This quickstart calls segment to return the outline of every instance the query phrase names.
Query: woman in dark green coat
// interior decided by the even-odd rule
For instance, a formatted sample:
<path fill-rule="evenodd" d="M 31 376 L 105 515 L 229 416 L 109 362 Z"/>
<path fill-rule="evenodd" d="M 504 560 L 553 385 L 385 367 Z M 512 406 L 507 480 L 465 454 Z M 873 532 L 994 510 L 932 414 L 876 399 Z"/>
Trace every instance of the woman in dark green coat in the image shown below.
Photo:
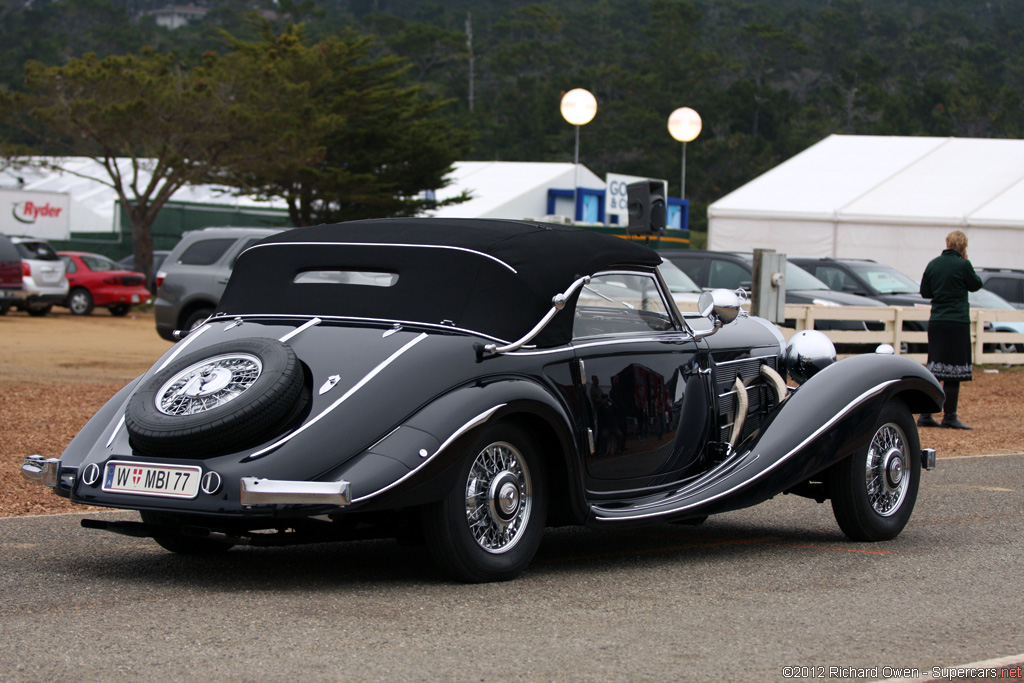
<path fill-rule="evenodd" d="M 956 417 L 960 383 L 973 379 L 968 293 L 979 290 L 983 285 L 967 256 L 967 237 L 961 230 L 954 230 L 946 236 L 946 249 L 926 267 L 921 283 L 920 293 L 924 297 L 932 300 L 928 329 L 928 368 L 936 378 L 942 381 L 945 397 L 941 425 L 929 414 L 920 415 L 918 426 L 971 429 Z"/>

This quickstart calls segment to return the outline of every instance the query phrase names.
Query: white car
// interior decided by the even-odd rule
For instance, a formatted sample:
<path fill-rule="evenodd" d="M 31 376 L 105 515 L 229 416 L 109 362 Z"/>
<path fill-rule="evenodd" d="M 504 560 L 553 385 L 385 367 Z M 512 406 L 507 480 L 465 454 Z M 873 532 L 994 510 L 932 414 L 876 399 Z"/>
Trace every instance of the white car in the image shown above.
<path fill-rule="evenodd" d="M 62 304 L 68 296 L 69 286 L 66 276 L 66 268 L 64 263 L 50 244 L 43 239 L 24 236 L 11 236 L 10 240 L 21 256 L 22 260 L 24 299 L 18 302 L 17 307 L 34 316 L 44 316 L 49 312 L 54 304 Z"/>

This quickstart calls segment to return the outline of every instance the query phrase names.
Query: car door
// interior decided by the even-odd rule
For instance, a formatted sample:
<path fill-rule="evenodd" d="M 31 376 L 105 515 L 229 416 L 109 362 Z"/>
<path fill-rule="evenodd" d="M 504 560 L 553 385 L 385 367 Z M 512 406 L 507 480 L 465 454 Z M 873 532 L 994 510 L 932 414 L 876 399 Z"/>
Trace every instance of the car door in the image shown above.
<path fill-rule="evenodd" d="M 621 495 L 627 491 L 642 492 L 678 481 L 700 467 L 710 415 L 706 369 L 708 360 L 703 344 L 698 344 L 680 325 L 659 281 L 653 273 L 611 272 L 596 275 L 580 294 L 575 313 L 573 346 L 579 370 L 579 401 L 584 413 L 582 442 L 588 445 L 584 468 L 588 495 Z"/>

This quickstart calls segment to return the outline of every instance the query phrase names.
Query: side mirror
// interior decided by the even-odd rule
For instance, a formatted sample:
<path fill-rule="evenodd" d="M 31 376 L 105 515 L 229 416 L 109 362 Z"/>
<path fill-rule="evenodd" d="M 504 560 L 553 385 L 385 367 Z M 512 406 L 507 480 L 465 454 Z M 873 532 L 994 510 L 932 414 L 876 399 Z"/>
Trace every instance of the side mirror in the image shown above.
<path fill-rule="evenodd" d="M 701 315 L 714 321 L 719 320 L 724 324 L 732 322 L 739 314 L 743 301 L 737 292 L 724 289 L 717 289 L 703 292 L 698 301 L 698 310 Z"/>
<path fill-rule="evenodd" d="M 713 324 L 712 329 L 698 334 L 694 337 L 699 338 L 711 335 L 718 331 L 721 327 L 734 321 L 739 314 L 745 298 L 740 291 L 732 291 L 724 289 L 717 289 L 703 292 L 698 299 L 698 311 L 701 316 L 710 320 Z"/>

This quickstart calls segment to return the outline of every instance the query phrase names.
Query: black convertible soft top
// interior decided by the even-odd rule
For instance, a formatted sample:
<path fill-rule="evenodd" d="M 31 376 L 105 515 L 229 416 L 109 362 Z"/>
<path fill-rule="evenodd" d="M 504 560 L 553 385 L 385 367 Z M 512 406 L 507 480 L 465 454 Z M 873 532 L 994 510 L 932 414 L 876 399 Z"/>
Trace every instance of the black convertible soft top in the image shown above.
<path fill-rule="evenodd" d="M 535 325 L 551 306 L 551 299 L 581 276 L 616 267 L 657 266 L 662 258 L 654 251 L 637 243 L 582 228 L 513 220 L 475 219 L 402 218 L 366 220 L 289 230 L 272 236 L 245 251 L 238 260 L 218 309 L 227 314 L 292 314 L 365 318 L 452 325 L 509 341 L 519 338 Z M 545 346 L 566 343 L 571 336 L 571 307 L 554 319 L 535 343 Z M 395 279 L 367 273 L 398 275 Z"/>

